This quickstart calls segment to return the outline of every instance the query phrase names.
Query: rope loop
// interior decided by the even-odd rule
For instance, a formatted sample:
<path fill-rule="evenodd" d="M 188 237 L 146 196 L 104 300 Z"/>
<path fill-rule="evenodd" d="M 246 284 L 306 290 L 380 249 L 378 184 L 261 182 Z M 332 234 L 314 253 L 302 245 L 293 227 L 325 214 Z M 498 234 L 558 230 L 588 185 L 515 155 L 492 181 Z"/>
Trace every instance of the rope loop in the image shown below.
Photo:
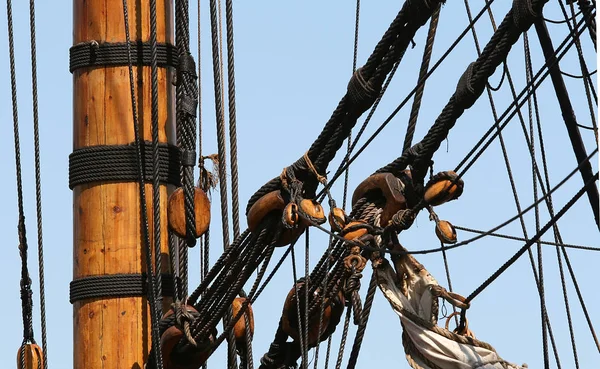
<path fill-rule="evenodd" d="M 476 63 L 472 62 L 467 68 L 460 78 L 456 88 L 455 97 L 455 104 L 464 109 L 468 109 L 474 104 L 485 89 L 485 83 L 478 83 L 474 84 L 474 77 L 475 73 L 474 70 Z"/>
<path fill-rule="evenodd" d="M 176 325 L 184 332 L 184 336 L 188 343 L 195 347 L 198 346 L 196 341 L 193 337 L 190 327 L 190 323 L 194 322 L 195 318 L 187 308 L 185 303 L 182 303 L 181 301 L 177 301 L 171 305 L 173 310 L 174 310 L 176 318 Z"/>
<path fill-rule="evenodd" d="M 370 82 L 365 79 L 362 72 L 362 68 L 358 68 L 354 73 L 349 82 L 347 88 L 347 93 L 346 95 L 349 99 L 350 104 L 355 107 L 356 110 L 363 112 L 367 110 L 375 101 L 378 95 L 378 92 Z"/>
<path fill-rule="evenodd" d="M 541 15 L 541 11 L 539 14 L 535 11 L 532 0 L 513 0 L 512 9 L 512 18 L 515 25 L 519 31 L 524 32 L 528 30 L 533 23 L 535 19 Z"/>
<path fill-rule="evenodd" d="M 397 212 L 392 218 L 389 224 L 386 228 L 390 228 L 396 231 L 401 231 L 409 229 L 412 225 L 416 217 L 417 212 L 411 209 L 404 209 Z"/>
<path fill-rule="evenodd" d="M 327 180 L 326 176 L 320 175 L 308 155 L 308 150 L 303 156 L 303 158 L 308 168 L 320 183 L 325 185 Z"/>

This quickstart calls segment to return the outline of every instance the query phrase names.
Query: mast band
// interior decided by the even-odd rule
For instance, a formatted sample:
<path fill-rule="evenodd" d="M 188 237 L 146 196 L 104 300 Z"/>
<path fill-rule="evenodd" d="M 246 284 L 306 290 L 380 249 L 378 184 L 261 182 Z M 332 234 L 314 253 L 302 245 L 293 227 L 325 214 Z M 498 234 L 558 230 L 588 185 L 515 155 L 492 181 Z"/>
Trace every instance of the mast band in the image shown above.
<path fill-rule="evenodd" d="M 98 67 L 125 66 L 129 66 L 128 48 L 126 42 L 113 43 L 107 42 L 99 43 L 94 40 L 72 46 L 69 50 L 69 71 L 72 73 L 79 68 Z M 133 66 L 151 66 L 151 43 L 138 41 L 131 43 L 131 59 Z M 165 68 L 168 67 L 176 67 L 178 63 L 178 58 L 176 46 L 166 43 L 157 43 L 157 66 Z"/>
<path fill-rule="evenodd" d="M 122 182 L 139 182 L 139 173 L 136 143 L 125 145 L 102 145 L 86 147 L 75 150 L 69 157 L 69 188 L 72 189 L 76 186 L 93 182 L 105 182 L 109 181 Z M 159 178 L 162 183 L 180 186 L 180 151 L 177 146 L 161 143 L 159 147 Z M 152 151 L 152 142 L 145 141 L 141 149 L 143 166 L 144 180 L 151 181 L 153 164 Z"/>
<path fill-rule="evenodd" d="M 99 298 L 139 297 L 147 295 L 147 290 L 146 273 L 140 274 L 123 274 L 103 275 L 89 276 L 76 279 L 70 283 L 69 300 L 72 303 L 86 299 Z M 173 297 L 173 278 L 172 274 L 162 274 L 162 297 Z"/>

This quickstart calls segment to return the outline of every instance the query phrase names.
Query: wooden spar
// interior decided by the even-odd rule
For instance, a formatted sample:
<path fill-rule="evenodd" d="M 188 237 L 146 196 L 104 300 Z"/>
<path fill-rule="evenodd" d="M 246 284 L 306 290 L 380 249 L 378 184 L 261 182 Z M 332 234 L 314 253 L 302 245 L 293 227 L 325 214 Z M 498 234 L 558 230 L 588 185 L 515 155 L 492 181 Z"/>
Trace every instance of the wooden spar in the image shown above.
<path fill-rule="evenodd" d="M 122 183 L 110 182 L 79 185 L 73 189 L 73 278 L 95 275 L 107 275 L 123 273 L 141 273 L 146 271 L 140 226 L 139 183 Z M 145 297 L 127 297 L 123 298 L 94 298 L 75 302 L 73 306 L 74 369 L 143 369 L 151 345 L 149 308 Z M 73 149 L 97 145 L 125 145 L 134 142 L 129 76 L 127 67 L 95 67 L 78 69 L 73 74 L 73 116 L 74 122 Z M 126 42 L 122 0 L 75 0 L 73 15 L 74 44 L 94 40 L 98 42 Z M 173 87 L 169 72 L 163 68 L 158 68 L 159 117 L 159 141 L 174 143 Z M 139 120 L 144 140 L 151 141 L 151 67 L 133 67 Z M 131 40 L 149 41 L 150 34 L 149 0 L 128 1 Z M 157 0 L 157 41 L 173 43 L 172 0 Z M 167 186 L 161 185 L 161 218 L 162 272 L 169 272 L 167 220 Z M 151 240 L 153 235 L 152 198 L 152 186 L 146 183 L 148 215 Z M 165 298 L 163 308 L 170 304 L 170 299 Z"/>

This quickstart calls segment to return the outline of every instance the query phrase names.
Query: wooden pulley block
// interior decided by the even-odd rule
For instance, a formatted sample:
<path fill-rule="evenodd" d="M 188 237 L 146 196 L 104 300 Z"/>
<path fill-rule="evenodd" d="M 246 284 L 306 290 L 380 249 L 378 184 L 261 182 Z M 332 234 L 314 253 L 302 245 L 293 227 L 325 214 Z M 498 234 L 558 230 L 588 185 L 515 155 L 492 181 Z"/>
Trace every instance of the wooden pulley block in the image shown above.
<path fill-rule="evenodd" d="M 198 347 L 187 345 L 183 351 L 175 350 L 180 340 L 184 339 L 184 332 L 178 326 L 174 325 L 164 331 L 160 340 L 164 369 L 199 369 L 206 361 L 212 353 L 212 344 L 215 340 L 215 333 L 210 336 L 208 342 L 199 343 Z M 172 309 L 163 315 L 163 320 L 175 312 Z M 191 306 L 186 306 L 187 311 L 197 313 L 197 311 Z"/>
<path fill-rule="evenodd" d="M 42 350 L 37 344 L 33 343 L 28 343 L 18 349 L 17 355 L 17 369 L 22 369 L 22 349 L 24 352 L 25 369 L 37 369 L 43 367 L 44 360 Z"/>
<path fill-rule="evenodd" d="M 349 224 L 345 226 L 343 231 L 344 235 L 343 234 L 344 239 L 351 241 L 363 236 L 367 234 L 368 233 L 368 229 L 364 227 L 356 228 L 358 229 L 352 230 L 352 229 L 359 225 L 367 223 L 363 221 L 354 221 L 349 223 Z"/>
<path fill-rule="evenodd" d="M 430 206 L 437 206 L 449 201 L 455 200 L 462 194 L 464 186 L 462 179 L 457 179 L 458 175 L 453 171 L 444 171 L 446 172 L 441 172 L 432 177 L 425 187 L 424 199 Z M 457 183 L 453 184 L 454 180 Z"/>
<path fill-rule="evenodd" d="M 247 217 L 248 228 L 254 232 L 262 220 L 270 213 L 274 211 L 283 211 L 286 205 L 287 201 L 285 201 L 280 190 L 276 190 L 265 195 L 254 203 L 248 212 Z"/>
<path fill-rule="evenodd" d="M 317 201 L 310 199 L 304 199 L 300 201 L 299 207 L 302 213 L 314 222 L 318 224 L 322 224 L 326 221 L 326 217 L 323 208 Z M 305 220 L 304 219 L 304 223 L 309 226 L 313 224 Z"/>
<path fill-rule="evenodd" d="M 341 232 L 342 230 L 346 225 L 346 215 L 343 209 L 339 208 L 334 208 L 330 211 L 329 218 L 329 222 L 331 227 L 333 231 Z"/>
<path fill-rule="evenodd" d="M 250 337 L 253 337 L 254 329 L 254 321 L 253 312 L 250 302 L 245 311 L 240 318 L 235 324 L 233 329 L 235 338 L 237 342 L 245 342 L 246 338 L 246 326 L 245 319 L 248 315 L 249 329 L 249 333 Z M 242 308 L 243 303 L 245 302 L 246 298 L 237 297 L 232 303 L 232 314 L 235 319 L 239 312 Z"/>
<path fill-rule="evenodd" d="M 343 312 L 345 301 L 341 291 L 331 299 L 325 299 L 325 307 L 323 310 L 323 317 L 320 321 L 321 306 L 316 307 L 314 314 L 308 319 L 308 347 L 314 347 L 319 342 L 325 340 L 334 332 Z M 282 314 L 281 324 L 284 331 L 287 335 L 296 341 L 299 341 L 298 315 L 297 301 L 295 295 L 296 289 L 294 286 L 287 295 Z M 300 315 L 302 319 L 301 323 L 304 328 L 305 310 L 305 292 L 299 290 L 304 284 L 303 281 L 296 284 L 297 288 L 300 293 Z M 314 298 L 318 299 L 322 301 L 320 294 L 320 288 L 314 294 Z"/>
<path fill-rule="evenodd" d="M 179 187 L 170 196 L 168 202 L 168 219 L 169 227 L 174 233 L 180 237 L 185 238 L 186 234 L 185 201 L 183 188 Z M 204 234 L 208 228 L 210 223 L 210 202 L 207 196 L 203 190 L 197 187 L 194 187 L 194 204 L 196 231 L 195 238 L 198 238 Z"/>
<path fill-rule="evenodd" d="M 288 203 L 285 207 L 283 211 L 283 218 L 286 225 L 291 228 L 297 225 L 299 220 L 298 209 L 298 208 L 297 204 L 293 203 Z"/>
<path fill-rule="evenodd" d="M 457 237 L 456 230 L 450 222 L 443 220 L 439 220 L 436 224 L 435 232 L 439 240 L 443 243 L 449 244 L 453 244 L 457 242 Z"/>
<path fill-rule="evenodd" d="M 381 215 L 381 226 L 385 227 L 393 216 L 395 214 L 400 210 L 407 208 L 407 201 L 404 195 L 405 185 L 399 178 L 390 173 L 377 173 L 370 176 L 357 187 L 352 198 L 352 207 L 356 204 L 360 198 L 364 197 L 369 191 L 380 190 L 386 201 L 386 202 Z"/>

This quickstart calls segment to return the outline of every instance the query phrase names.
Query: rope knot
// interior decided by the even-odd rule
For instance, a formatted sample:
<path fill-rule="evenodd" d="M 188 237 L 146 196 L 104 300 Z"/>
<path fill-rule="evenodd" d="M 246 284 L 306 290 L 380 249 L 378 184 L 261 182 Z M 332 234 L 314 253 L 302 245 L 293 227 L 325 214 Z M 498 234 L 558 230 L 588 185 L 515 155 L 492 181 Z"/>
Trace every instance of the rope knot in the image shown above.
<path fill-rule="evenodd" d="M 516 27 L 519 31 L 524 32 L 528 30 L 531 26 L 535 20 L 535 18 L 539 17 L 541 13 L 536 12 L 533 5 L 533 0 L 513 0 L 512 9 L 512 16 L 513 22 Z"/>
<path fill-rule="evenodd" d="M 326 185 L 327 181 L 326 176 L 324 176 L 319 173 L 308 155 L 308 151 L 304 154 L 303 158 L 306 164 L 306 165 L 310 171 L 316 178 L 318 182 L 324 185 Z"/>
<path fill-rule="evenodd" d="M 362 73 L 362 68 L 358 68 L 354 73 L 348 84 L 346 96 L 349 98 L 349 102 L 361 113 L 367 110 L 375 101 L 378 95 L 378 92 L 370 82 L 365 79 Z"/>
<path fill-rule="evenodd" d="M 456 88 L 455 97 L 455 101 L 458 106 L 463 109 L 468 109 L 476 102 L 478 98 L 483 92 L 485 88 L 485 83 L 478 83 L 474 79 L 474 74 L 475 62 L 472 62 L 467 68 L 460 78 Z"/>
<path fill-rule="evenodd" d="M 388 227 L 392 227 L 394 230 L 399 231 L 406 230 L 411 227 L 416 217 L 417 213 L 411 209 L 404 209 L 397 212 L 392 218 Z"/>
<path fill-rule="evenodd" d="M 191 332 L 190 323 L 194 322 L 195 318 L 187 308 L 187 304 L 177 301 L 171 305 L 173 310 L 174 310 L 176 319 L 175 320 L 176 325 L 184 332 L 184 336 L 186 339 L 192 346 L 197 347 L 198 345 Z"/>

